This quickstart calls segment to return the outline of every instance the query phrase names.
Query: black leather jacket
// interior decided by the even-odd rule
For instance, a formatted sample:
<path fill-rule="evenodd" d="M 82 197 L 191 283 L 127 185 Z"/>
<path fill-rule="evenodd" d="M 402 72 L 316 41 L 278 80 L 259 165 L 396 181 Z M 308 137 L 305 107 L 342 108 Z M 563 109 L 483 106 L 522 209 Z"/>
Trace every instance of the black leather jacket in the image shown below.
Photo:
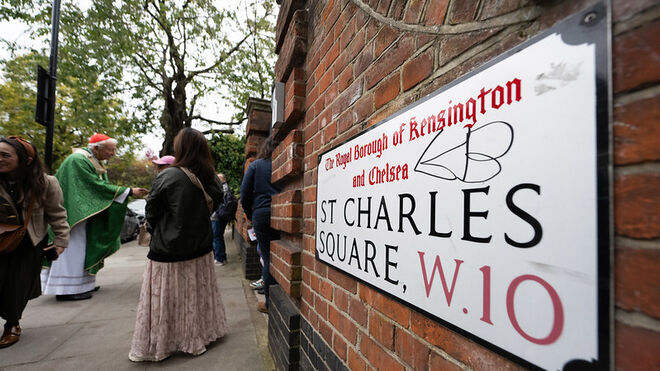
<path fill-rule="evenodd" d="M 149 228 L 152 235 L 149 252 L 147 257 L 152 260 L 162 262 L 172 262 L 190 260 L 209 253 L 212 249 L 213 238 L 210 221 L 210 213 L 202 190 L 195 186 L 181 169 L 175 167 L 171 167 L 158 174 L 153 183 L 146 202 L 145 213 Z M 222 185 L 217 177 L 213 177 L 214 181 L 208 184 L 203 183 L 204 189 L 213 200 L 215 209 L 220 204 L 223 198 Z"/>

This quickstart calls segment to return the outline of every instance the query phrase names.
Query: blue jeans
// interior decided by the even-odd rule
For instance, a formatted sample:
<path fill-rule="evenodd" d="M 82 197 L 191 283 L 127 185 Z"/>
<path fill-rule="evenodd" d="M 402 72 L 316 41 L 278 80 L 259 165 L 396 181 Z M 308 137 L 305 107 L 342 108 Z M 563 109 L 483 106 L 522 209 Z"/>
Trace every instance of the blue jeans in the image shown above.
<path fill-rule="evenodd" d="M 270 208 L 261 208 L 253 211 L 252 222 L 257 239 L 259 248 L 261 251 L 261 256 L 264 262 L 262 270 L 262 278 L 264 281 L 264 285 L 266 304 L 267 308 L 269 305 L 269 286 L 277 283 L 271 275 L 269 270 L 270 266 L 270 240 L 279 239 L 279 233 L 270 227 Z"/>
<path fill-rule="evenodd" d="M 212 221 L 213 239 L 213 244 L 215 260 L 222 262 L 226 261 L 226 248 L 224 238 L 224 233 L 227 222 L 225 221 Z"/>

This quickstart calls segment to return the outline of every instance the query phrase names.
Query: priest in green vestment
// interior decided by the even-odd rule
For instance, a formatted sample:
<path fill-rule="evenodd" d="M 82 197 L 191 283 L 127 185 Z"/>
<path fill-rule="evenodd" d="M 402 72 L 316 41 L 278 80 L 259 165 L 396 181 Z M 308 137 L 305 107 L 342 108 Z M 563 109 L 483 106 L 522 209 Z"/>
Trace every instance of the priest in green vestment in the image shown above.
<path fill-rule="evenodd" d="M 115 154 L 117 141 L 105 135 L 96 133 L 91 137 L 87 148 L 74 149 L 72 154 L 65 159 L 55 175 L 62 188 L 64 199 L 64 206 L 67 211 L 68 221 L 71 228 L 71 236 L 68 247 L 58 260 L 54 261 L 50 267 L 45 267 L 42 273 L 42 289 L 44 294 L 55 294 L 58 300 L 79 300 L 91 298 L 93 290 L 97 289 L 95 275 L 103 266 L 104 259 L 118 250 L 120 246 L 120 234 L 125 215 L 128 196 L 145 197 L 148 191 L 142 188 L 129 188 L 110 184 L 103 163 Z"/>

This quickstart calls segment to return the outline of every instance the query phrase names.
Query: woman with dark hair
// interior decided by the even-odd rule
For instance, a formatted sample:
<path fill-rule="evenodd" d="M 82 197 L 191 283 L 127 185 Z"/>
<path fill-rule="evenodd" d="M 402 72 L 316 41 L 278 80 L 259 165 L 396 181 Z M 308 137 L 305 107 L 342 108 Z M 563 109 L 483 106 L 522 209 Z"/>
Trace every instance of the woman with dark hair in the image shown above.
<path fill-rule="evenodd" d="M 11 136 L 0 139 L 0 235 L 7 233 L 15 233 L 23 228 L 25 232 L 17 247 L 12 250 L 10 246 L 15 246 L 4 239 L 0 248 L 0 315 L 6 321 L 0 343 L 0 348 L 8 347 L 19 341 L 21 332 L 19 320 L 28 301 L 41 295 L 40 272 L 45 253 L 50 260 L 56 259 L 68 244 L 69 230 L 66 211 L 63 206 L 63 196 L 57 179 L 45 173 L 34 145 L 21 137 Z M 47 248 L 48 236 L 48 224 L 54 233 L 53 245 Z"/>
<path fill-rule="evenodd" d="M 206 345 L 225 335 L 226 323 L 224 308 L 215 275 L 210 215 L 223 199 L 222 187 L 214 172 L 211 154 L 206 139 L 202 133 L 191 128 L 185 128 L 179 132 L 174 141 L 174 155 L 176 159 L 173 165 L 159 173 L 153 182 L 145 208 L 147 227 L 152 236 L 138 306 L 136 323 L 129 358 L 133 362 L 163 360 L 175 352 L 182 352 L 198 356 L 206 351 Z"/>
<path fill-rule="evenodd" d="M 271 183 L 272 163 L 271 159 L 273 150 L 278 145 L 270 135 L 264 143 L 255 161 L 250 164 L 243 178 L 241 189 L 241 196 L 240 201 L 247 218 L 251 220 L 257 239 L 263 264 L 262 271 L 262 277 L 264 284 L 265 303 L 259 302 L 257 310 L 267 314 L 269 303 L 269 286 L 276 283 L 269 270 L 270 262 L 270 241 L 278 238 L 278 232 L 270 227 L 270 211 L 272 195 L 279 193 L 281 188 Z"/>

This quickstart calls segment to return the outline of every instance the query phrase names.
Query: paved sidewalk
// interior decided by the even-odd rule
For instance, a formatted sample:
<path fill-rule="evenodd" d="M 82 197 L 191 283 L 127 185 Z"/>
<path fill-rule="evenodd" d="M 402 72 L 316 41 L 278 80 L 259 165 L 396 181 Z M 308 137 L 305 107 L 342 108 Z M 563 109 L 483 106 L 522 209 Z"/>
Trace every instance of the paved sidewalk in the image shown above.
<path fill-rule="evenodd" d="M 109 370 L 113 371 L 126 370 L 162 369 L 181 370 L 272 370 L 274 366 L 267 347 L 267 316 L 256 311 L 257 300 L 263 300 L 263 296 L 258 296 L 249 287 L 249 281 L 243 279 L 238 250 L 228 231 L 225 235 L 229 264 L 216 267 L 216 273 L 221 291 L 229 326 L 228 333 L 224 338 L 208 346 L 205 354 L 195 357 L 179 353 L 159 363 L 133 363 L 127 359 L 134 328 L 136 309 L 146 257 L 147 248 L 138 246 L 136 240 L 125 244 L 118 252 L 106 260 L 105 267 L 98 273 L 97 282 L 101 287 L 92 299 L 73 302 L 57 302 L 54 296 L 42 296 L 29 302 L 21 322 L 23 333 L 18 343 L 6 349 L 0 349 L 0 371 L 27 370 Z"/>

